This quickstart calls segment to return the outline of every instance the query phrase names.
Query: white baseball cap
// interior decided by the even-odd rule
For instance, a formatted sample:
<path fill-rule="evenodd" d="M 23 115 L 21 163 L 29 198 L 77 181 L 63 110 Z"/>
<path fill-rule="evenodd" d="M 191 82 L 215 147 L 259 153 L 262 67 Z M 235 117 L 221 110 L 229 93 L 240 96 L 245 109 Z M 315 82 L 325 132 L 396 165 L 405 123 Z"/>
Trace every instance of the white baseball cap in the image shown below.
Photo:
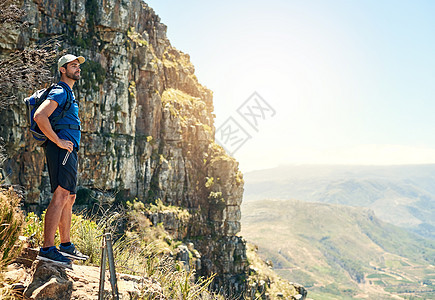
<path fill-rule="evenodd" d="M 77 56 L 71 54 L 67 54 L 63 56 L 58 60 L 58 69 L 66 64 L 75 60 L 78 60 L 80 64 L 84 63 L 85 62 L 85 58 L 82 56 Z"/>

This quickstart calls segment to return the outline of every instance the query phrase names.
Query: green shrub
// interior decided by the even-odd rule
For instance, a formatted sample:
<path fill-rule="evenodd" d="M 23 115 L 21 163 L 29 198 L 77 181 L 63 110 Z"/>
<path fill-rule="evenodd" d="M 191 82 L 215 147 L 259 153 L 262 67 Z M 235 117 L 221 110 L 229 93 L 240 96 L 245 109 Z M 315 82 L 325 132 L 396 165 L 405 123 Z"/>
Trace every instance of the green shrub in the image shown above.
<path fill-rule="evenodd" d="M 24 216 L 19 208 L 20 198 L 11 187 L 9 190 L 0 190 L 0 271 L 9 264 L 19 255 L 20 251 L 15 248 L 22 231 L 22 227 L 24 220 Z"/>
<path fill-rule="evenodd" d="M 30 241 L 33 246 L 42 246 L 43 238 L 43 230 L 44 228 L 43 219 L 41 220 L 35 213 L 31 212 L 30 211 L 25 218 L 24 233 L 23 231 L 24 236 L 29 237 Z M 45 210 L 44 213 L 45 215 Z"/>
<path fill-rule="evenodd" d="M 99 264 L 101 255 L 101 243 L 102 239 L 101 236 L 103 232 L 102 225 L 92 220 L 84 218 L 83 215 L 77 215 L 73 214 L 71 228 L 71 238 L 74 243 L 81 252 L 89 256 L 89 258 L 86 262 L 86 264 Z"/>
<path fill-rule="evenodd" d="M 21 200 L 17 193 L 11 188 L 7 190 L 5 189 L 0 190 L 0 299 L 13 299 L 12 291 L 8 287 L 3 285 L 2 271 L 21 253 L 21 246 L 18 242 L 21 234 L 24 220 L 24 216 L 19 208 L 20 200 Z"/>

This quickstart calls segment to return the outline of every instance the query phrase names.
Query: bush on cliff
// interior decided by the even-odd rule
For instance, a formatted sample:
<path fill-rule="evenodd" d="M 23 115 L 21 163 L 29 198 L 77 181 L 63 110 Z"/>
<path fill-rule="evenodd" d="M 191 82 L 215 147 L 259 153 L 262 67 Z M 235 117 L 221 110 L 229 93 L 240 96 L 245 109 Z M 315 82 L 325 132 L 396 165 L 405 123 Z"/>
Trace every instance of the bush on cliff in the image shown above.
<path fill-rule="evenodd" d="M 19 208 L 20 200 L 21 200 L 17 193 L 11 188 L 8 189 L 0 190 L 0 268 L 3 269 L 17 257 L 19 253 L 15 246 L 18 241 L 22 231 L 22 227 L 24 220 L 23 214 Z"/>
<path fill-rule="evenodd" d="M 0 298 L 5 299 L 11 296 L 7 287 L 3 286 L 2 272 L 6 267 L 9 264 L 17 257 L 20 252 L 19 239 L 22 231 L 22 227 L 24 220 L 24 216 L 19 208 L 20 200 L 21 200 L 18 194 L 11 188 L 0 190 Z"/>

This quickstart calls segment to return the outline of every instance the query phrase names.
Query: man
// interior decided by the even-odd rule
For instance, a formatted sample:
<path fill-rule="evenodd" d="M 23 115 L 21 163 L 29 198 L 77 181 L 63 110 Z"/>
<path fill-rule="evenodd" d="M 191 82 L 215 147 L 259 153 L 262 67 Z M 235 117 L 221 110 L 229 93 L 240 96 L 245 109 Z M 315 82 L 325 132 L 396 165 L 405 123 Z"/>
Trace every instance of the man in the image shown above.
<path fill-rule="evenodd" d="M 70 235 L 72 208 L 76 197 L 77 183 L 77 153 L 80 141 L 80 122 L 78 114 L 78 105 L 73 94 L 72 89 L 76 81 L 80 79 L 80 65 L 85 61 L 85 57 L 68 54 L 59 58 L 58 67 L 62 79 L 50 92 L 47 98 L 40 106 L 34 114 L 34 119 L 43 133 L 47 136 L 48 140 L 45 150 L 48 169 L 53 196 L 45 214 L 44 237 L 44 243 L 38 254 L 38 259 L 52 261 L 66 265 L 71 265 L 72 259 L 86 260 L 88 257 L 79 252 L 70 241 Z M 54 244 L 55 233 L 58 227 L 61 243 L 58 250 Z M 50 120 L 63 113 L 62 118 L 52 127 Z"/>

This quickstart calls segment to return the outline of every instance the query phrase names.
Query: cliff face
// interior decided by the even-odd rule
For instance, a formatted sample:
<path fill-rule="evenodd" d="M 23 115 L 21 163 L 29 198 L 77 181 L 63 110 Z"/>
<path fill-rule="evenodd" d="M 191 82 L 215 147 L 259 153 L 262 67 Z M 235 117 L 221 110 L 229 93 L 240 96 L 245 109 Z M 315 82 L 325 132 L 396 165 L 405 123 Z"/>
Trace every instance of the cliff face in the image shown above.
<path fill-rule="evenodd" d="M 0 48 L 2 55 L 21 47 L 25 47 L 53 37 L 59 38 L 67 52 L 85 56 L 87 61 L 82 67 L 82 78 L 73 89 L 79 102 L 82 125 L 82 139 L 79 154 L 79 189 L 77 202 L 86 204 L 93 199 L 100 199 L 106 194 L 116 194 L 124 199 L 137 198 L 142 201 L 153 201 L 160 198 L 163 203 L 188 208 L 192 216 L 185 232 L 177 234 L 192 241 L 201 253 L 200 275 L 219 274 L 216 281 L 240 291 L 247 267 L 244 241 L 237 234 L 240 230 L 240 207 L 243 190 L 243 180 L 236 161 L 227 155 L 214 141 L 212 92 L 198 83 L 189 56 L 172 47 L 166 36 L 166 27 L 150 7 L 141 0 L 126 1 L 122 0 L 25 0 L 20 3 L 27 13 L 28 28 L 10 31 L 0 36 Z M 19 103 L 0 113 L 0 136 L 4 139 L 9 158 L 4 165 L 3 178 L 10 183 L 23 185 L 27 192 L 26 203 L 29 209 L 36 210 L 46 207 L 50 199 L 48 178 L 43 151 L 30 141 L 23 105 Z"/>

